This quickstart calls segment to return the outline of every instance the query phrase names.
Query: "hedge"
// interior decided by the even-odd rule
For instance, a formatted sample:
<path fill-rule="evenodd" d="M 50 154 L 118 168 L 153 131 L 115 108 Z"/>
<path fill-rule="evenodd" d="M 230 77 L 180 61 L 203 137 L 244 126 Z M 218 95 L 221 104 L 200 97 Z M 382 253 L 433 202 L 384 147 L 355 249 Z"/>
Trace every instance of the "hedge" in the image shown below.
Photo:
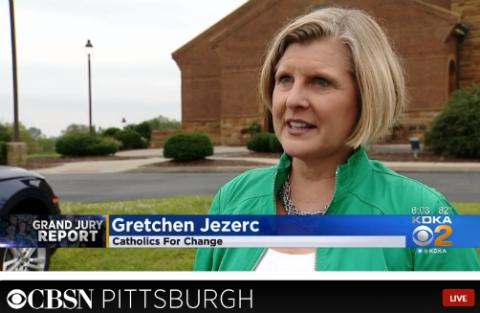
<path fill-rule="evenodd" d="M 117 134 L 121 132 L 122 130 L 120 128 L 114 127 L 110 127 L 102 131 L 102 136 L 108 137 L 112 137 L 115 138 Z"/>
<path fill-rule="evenodd" d="M 163 153 L 164 151 L 164 157 L 168 158 L 172 158 L 176 161 L 185 162 L 204 159 L 204 158 L 213 154 L 213 145 L 208 136 L 203 134 L 195 133 L 181 133 L 168 138 L 165 143 Z"/>
<path fill-rule="evenodd" d="M 89 156 L 110 155 L 115 153 L 118 151 L 120 144 L 117 140 L 109 137 L 102 137 L 94 135 L 79 133 L 69 133 L 57 139 L 56 146 L 56 152 L 65 156 Z"/>
<path fill-rule="evenodd" d="M 466 89 L 455 91 L 445 108 L 434 120 L 430 129 L 426 135 L 426 143 L 428 147 L 436 153 L 447 156 L 471 158 L 480 158 L 480 86 L 474 86 Z"/>
<path fill-rule="evenodd" d="M 120 149 L 122 150 L 139 149 L 143 149 L 148 147 L 148 141 L 140 135 L 137 131 L 130 129 L 124 129 L 126 130 L 122 130 L 115 135 L 114 138 L 121 142 L 121 146 Z"/>
<path fill-rule="evenodd" d="M 6 146 L 6 142 L 0 141 L 0 164 L 6 164 L 6 150 L 7 150 Z"/>
<path fill-rule="evenodd" d="M 247 148 L 252 151 L 259 152 L 283 152 L 283 148 L 274 133 L 262 132 L 256 135 L 247 142 Z"/>

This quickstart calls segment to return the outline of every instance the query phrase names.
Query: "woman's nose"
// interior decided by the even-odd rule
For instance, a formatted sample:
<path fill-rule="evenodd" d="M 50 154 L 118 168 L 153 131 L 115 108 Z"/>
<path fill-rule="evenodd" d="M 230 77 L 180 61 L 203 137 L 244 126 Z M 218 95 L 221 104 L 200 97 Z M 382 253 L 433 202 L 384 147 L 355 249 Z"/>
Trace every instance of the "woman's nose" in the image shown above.
<path fill-rule="evenodd" d="M 286 106 L 290 108 L 303 107 L 307 107 L 308 105 L 307 91 L 304 86 L 300 83 L 295 82 L 292 86 L 292 88 L 288 91 L 286 101 Z"/>

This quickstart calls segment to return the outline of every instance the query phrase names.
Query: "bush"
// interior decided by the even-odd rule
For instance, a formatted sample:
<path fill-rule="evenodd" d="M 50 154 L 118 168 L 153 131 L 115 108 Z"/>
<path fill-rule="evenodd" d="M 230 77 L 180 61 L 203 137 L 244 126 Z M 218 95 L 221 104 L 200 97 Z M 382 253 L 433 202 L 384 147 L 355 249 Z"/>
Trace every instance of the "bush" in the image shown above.
<path fill-rule="evenodd" d="M 247 148 L 252 151 L 259 152 L 270 152 L 270 133 L 265 132 L 261 132 L 249 140 L 247 144 Z"/>
<path fill-rule="evenodd" d="M 269 146 L 270 150 L 270 152 L 277 153 L 283 153 L 283 148 L 280 142 L 274 134 L 272 134 L 270 138 Z"/>
<path fill-rule="evenodd" d="M 142 149 L 147 147 L 148 146 L 148 142 L 137 132 L 131 129 L 125 129 L 127 130 L 122 130 L 115 135 L 115 139 L 116 139 L 121 142 L 121 149 L 123 150 L 134 149 Z"/>
<path fill-rule="evenodd" d="M 181 134 L 174 135 L 166 140 L 164 147 L 164 157 L 168 158 L 172 158 L 176 161 L 185 162 L 204 159 L 205 157 L 213 154 L 213 147 L 212 143 L 207 135 L 202 134 L 190 133 L 183 133 Z"/>
<path fill-rule="evenodd" d="M 58 138 L 56 145 L 56 152 L 65 156 L 89 156 L 108 155 L 113 154 L 118 151 L 120 144 L 117 140 L 107 137 L 100 137 L 96 135 L 91 135 L 83 133 L 69 133 Z"/>
<path fill-rule="evenodd" d="M 11 127 L 7 124 L 0 124 L 0 142 L 9 142 L 11 139 Z"/>
<path fill-rule="evenodd" d="M 111 137 L 116 138 L 117 134 L 121 132 L 122 130 L 120 128 L 114 127 L 110 127 L 102 131 L 102 136 L 109 137 Z"/>
<path fill-rule="evenodd" d="M 19 131 L 20 139 L 21 141 L 26 143 L 27 147 L 28 153 L 35 152 L 35 141 L 30 133 L 24 125 L 20 123 L 19 126 Z M 6 124 L 0 124 L 0 141 L 4 142 L 8 142 L 12 140 L 13 136 L 13 124 L 9 123 L 4 123 Z"/>
<path fill-rule="evenodd" d="M 6 164 L 6 142 L 0 141 L 0 164 Z"/>
<path fill-rule="evenodd" d="M 96 143 L 92 144 L 89 149 L 90 155 L 110 155 L 115 153 L 118 151 L 121 144 L 119 141 L 113 138 L 109 137 L 95 137 L 99 139 Z"/>
<path fill-rule="evenodd" d="M 149 122 L 148 121 L 144 121 L 144 122 L 137 124 L 133 126 L 133 130 L 137 132 L 142 137 L 148 141 L 150 141 L 151 135 L 151 126 Z"/>
<path fill-rule="evenodd" d="M 248 141 L 247 148 L 252 151 L 259 152 L 283 152 L 283 149 L 280 143 L 276 137 L 275 134 L 266 132 L 261 132 Z"/>
<path fill-rule="evenodd" d="M 127 131 L 133 131 L 137 133 L 143 138 L 147 141 L 149 141 L 151 136 L 151 131 L 150 124 L 146 121 L 143 122 L 138 124 L 130 124 L 126 126 L 125 126 L 124 130 Z"/>
<path fill-rule="evenodd" d="M 56 140 L 55 138 L 41 138 L 37 140 L 37 143 L 39 148 L 39 152 L 43 152 L 43 153 L 56 151 L 55 150 L 55 146 Z"/>
<path fill-rule="evenodd" d="M 434 120 L 431 128 L 426 135 L 426 143 L 428 147 L 436 153 L 448 156 L 472 158 L 480 158 L 480 86 L 475 86 L 464 90 L 458 90 L 454 92 L 445 109 Z"/>
<path fill-rule="evenodd" d="M 251 136 L 253 136 L 261 132 L 262 130 L 262 129 L 261 125 L 257 122 L 253 122 L 247 128 L 243 128 L 241 131 L 242 136 L 243 135 L 247 134 Z"/>
<path fill-rule="evenodd" d="M 32 144 L 29 148 L 29 153 L 53 153 L 55 150 L 55 144 L 56 140 L 55 138 L 51 138 L 41 137 L 42 138 L 35 139 Z"/>
<path fill-rule="evenodd" d="M 53 152 L 55 149 L 55 138 L 48 138 L 44 135 L 42 133 L 40 129 L 35 127 L 31 127 L 27 129 L 24 125 L 20 124 L 20 140 L 27 144 L 27 149 L 29 154 L 36 153 L 42 153 Z M 0 142 L 10 142 L 13 136 L 13 125 L 6 123 L 4 124 L 0 123 Z"/>
<path fill-rule="evenodd" d="M 261 132 L 262 130 L 262 129 L 261 125 L 257 122 L 252 122 L 247 129 L 252 134 L 256 134 Z"/>

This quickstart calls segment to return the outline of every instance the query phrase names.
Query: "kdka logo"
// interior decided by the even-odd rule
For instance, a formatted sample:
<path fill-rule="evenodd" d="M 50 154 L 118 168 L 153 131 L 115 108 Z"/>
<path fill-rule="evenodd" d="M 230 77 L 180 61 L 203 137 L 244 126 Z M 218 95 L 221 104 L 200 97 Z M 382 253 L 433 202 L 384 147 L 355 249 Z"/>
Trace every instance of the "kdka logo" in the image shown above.
<path fill-rule="evenodd" d="M 63 291 L 56 289 L 35 289 L 26 294 L 23 290 L 17 289 L 13 289 L 8 294 L 6 300 L 9 307 L 16 310 L 24 308 L 26 306 L 32 309 L 81 309 L 88 308 L 92 309 L 93 303 L 93 289 L 88 289 L 88 291 L 81 289 L 66 289 Z"/>

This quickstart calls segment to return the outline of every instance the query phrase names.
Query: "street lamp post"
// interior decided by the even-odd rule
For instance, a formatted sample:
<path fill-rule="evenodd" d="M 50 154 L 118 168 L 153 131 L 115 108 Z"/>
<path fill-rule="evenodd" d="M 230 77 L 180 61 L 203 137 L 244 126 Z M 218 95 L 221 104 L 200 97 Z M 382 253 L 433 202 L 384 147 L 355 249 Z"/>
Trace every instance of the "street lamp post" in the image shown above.
<path fill-rule="evenodd" d="M 11 41 L 12 58 L 13 88 L 14 115 L 13 128 L 13 135 L 10 142 L 6 143 L 7 151 L 7 157 L 6 161 L 8 165 L 19 166 L 25 166 L 27 159 L 27 146 L 25 142 L 21 142 L 20 136 L 20 132 L 18 96 L 18 88 L 17 65 L 16 40 L 15 27 L 15 23 L 14 0 L 9 0 L 10 21 Z"/>
<path fill-rule="evenodd" d="M 15 26 L 15 22 L 14 5 L 13 0 L 9 0 L 10 16 L 11 43 L 12 55 L 12 61 L 13 83 L 13 89 L 14 111 L 13 135 L 12 142 L 20 142 L 19 127 L 18 101 L 18 88 L 17 69 L 16 46 Z"/>
<path fill-rule="evenodd" d="M 93 134 L 92 117 L 92 100 L 91 79 L 91 52 L 93 48 L 93 46 L 90 40 L 88 39 L 86 44 L 85 47 L 87 51 L 88 61 L 88 79 L 89 99 L 89 130 L 91 135 Z"/>

